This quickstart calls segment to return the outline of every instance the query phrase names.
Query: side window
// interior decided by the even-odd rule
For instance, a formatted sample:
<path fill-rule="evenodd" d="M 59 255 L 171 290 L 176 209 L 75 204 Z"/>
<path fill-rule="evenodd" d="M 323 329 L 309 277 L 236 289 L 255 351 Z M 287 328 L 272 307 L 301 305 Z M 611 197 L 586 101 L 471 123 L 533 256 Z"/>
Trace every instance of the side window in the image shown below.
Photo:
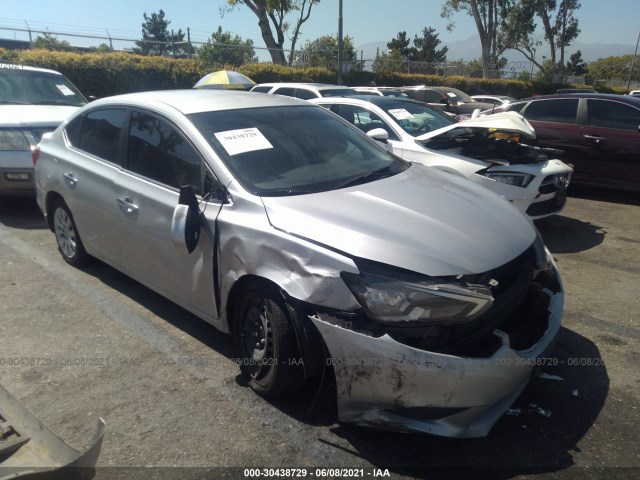
<path fill-rule="evenodd" d="M 637 131 L 640 126 L 640 110 L 628 105 L 613 101 L 597 100 L 590 99 L 587 101 L 588 109 L 588 123 L 590 126 L 630 130 Z"/>
<path fill-rule="evenodd" d="M 126 115 L 126 109 L 101 109 L 103 110 L 92 111 L 87 114 L 82 122 L 77 118 L 78 122 L 82 124 L 77 135 L 77 144 L 74 144 L 75 139 L 69 138 L 73 145 L 82 150 L 112 162 L 118 163 L 118 155 L 121 136 Z"/>
<path fill-rule="evenodd" d="M 311 91 L 303 89 L 296 89 L 296 97 L 301 99 L 308 100 L 314 98 L 318 98 L 318 95 Z"/>
<path fill-rule="evenodd" d="M 80 131 L 84 117 L 83 115 L 77 117 L 67 124 L 64 130 L 68 141 L 72 146 L 77 147 L 78 145 Z"/>
<path fill-rule="evenodd" d="M 295 89 L 291 87 L 281 87 L 283 88 L 279 88 L 273 92 L 274 94 L 287 96 L 292 97 L 296 96 L 295 95 Z"/>
<path fill-rule="evenodd" d="M 425 90 L 424 93 L 424 102 L 427 103 L 446 103 L 446 101 L 444 97 L 439 92 L 431 90 Z"/>
<path fill-rule="evenodd" d="M 551 122 L 570 124 L 576 124 L 576 118 L 579 99 L 559 99 L 555 100 L 548 100 L 534 101 L 528 105 L 524 112 L 519 112 L 529 120 Z"/>
<path fill-rule="evenodd" d="M 375 128 L 381 128 L 387 131 L 392 139 L 397 139 L 397 137 L 394 133 L 381 118 L 375 113 L 358 106 L 346 105 L 339 105 L 337 110 L 334 112 L 357 127 L 362 131 L 366 133 Z"/>
<path fill-rule="evenodd" d="M 201 177 L 202 173 L 200 157 L 190 143 L 168 123 L 154 116 L 139 112 L 133 112 L 131 116 L 127 150 L 127 168 L 134 172 L 172 187 L 178 188 L 188 184 L 192 186 L 196 194 L 202 194 Z"/>
<path fill-rule="evenodd" d="M 257 87 L 253 87 L 251 91 L 254 92 L 264 93 L 268 93 L 270 91 L 272 87 L 270 86 L 255 86 Z"/>

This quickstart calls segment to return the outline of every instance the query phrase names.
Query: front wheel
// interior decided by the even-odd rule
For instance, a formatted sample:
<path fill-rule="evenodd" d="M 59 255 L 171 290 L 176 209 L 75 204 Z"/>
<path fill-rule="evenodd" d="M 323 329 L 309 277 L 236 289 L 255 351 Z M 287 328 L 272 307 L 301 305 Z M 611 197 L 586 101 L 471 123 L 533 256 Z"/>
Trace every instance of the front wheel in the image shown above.
<path fill-rule="evenodd" d="M 84 248 L 71 213 L 65 203 L 61 200 L 57 200 L 53 210 L 53 220 L 54 230 L 59 251 L 65 261 L 71 265 L 78 267 L 86 263 L 89 257 Z"/>
<path fill-rule="evenodd" d="M 286 308 L 282 301 L 256 283 L 244 288 L 240 294 L 234 317 L 234 333 L 241 371 L 252 389 L 262 396 L 271 397 L 289 393 L 301 383 L 303 376 L 303 370 L 292 325 L 286 313 Z"/>

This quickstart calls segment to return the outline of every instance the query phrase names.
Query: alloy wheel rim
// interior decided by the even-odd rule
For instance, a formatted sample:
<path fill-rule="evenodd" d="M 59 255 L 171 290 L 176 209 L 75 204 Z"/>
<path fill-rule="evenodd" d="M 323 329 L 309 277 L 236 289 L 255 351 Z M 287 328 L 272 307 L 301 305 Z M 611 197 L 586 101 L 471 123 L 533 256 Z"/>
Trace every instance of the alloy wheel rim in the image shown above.
<path fill-rule="evenodd" d="M 77 249 L 77 243 L 75 231 L 70 217 L 65 210 L 61 208 L 57 208 L 54 217 L 54 226 L 57 242 L 64 256 L 68 258 L 72 258 L 75 256 Z"/>

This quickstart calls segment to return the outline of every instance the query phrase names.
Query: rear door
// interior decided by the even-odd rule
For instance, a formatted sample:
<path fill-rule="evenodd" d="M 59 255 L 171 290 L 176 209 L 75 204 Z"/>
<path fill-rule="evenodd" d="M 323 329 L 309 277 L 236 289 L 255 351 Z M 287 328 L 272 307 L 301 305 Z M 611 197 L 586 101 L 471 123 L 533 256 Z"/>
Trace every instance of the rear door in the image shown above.
<path fill-rule="evenodd" d="M 581 141 L 584 147 L 590 167 L 591 178 L 590 182 L 628 189 L 640 190 L 640 109 L 624 103 L 605 99 L 586 99 L 586 108 L 584 112 L 584 123 L 581 129 L 582 136 Z"/>
<path fill-rule="evenodd" d="M 128 111 L 124 108 L 104 108 L 90 111 L 85 115 L 76 118 L 64 129 L 69 145 L 69 157 L 64 156 L 59 159 L 60 167 L 62 194 L 71 211 L 82 239 L 88 252 L 121 268 L 124 264 L 119 251 L 111 249 L 115 242 L 119 242 L 120 237 L 115 226 L 119 218 L 117 205 L 114 198 L 113 184 L 121 165 L 121 147 L 123 140 L 123 131 Z"/>

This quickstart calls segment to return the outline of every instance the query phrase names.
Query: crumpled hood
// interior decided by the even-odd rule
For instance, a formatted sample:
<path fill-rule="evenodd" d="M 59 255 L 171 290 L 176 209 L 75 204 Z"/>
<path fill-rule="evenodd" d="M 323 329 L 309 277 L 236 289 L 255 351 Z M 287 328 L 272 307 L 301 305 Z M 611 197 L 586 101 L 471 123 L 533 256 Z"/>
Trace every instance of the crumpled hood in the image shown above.
<path fill-rule="evenodd" d="M 11 127 L 28 127 L 51 126 L 56 126 L 60 124 L 81 107 L 69 106 L 47 105 L 0 105 L 0 125 Z"/>
<path fill-rule="evenodd" d="M 530 221 L 514 207 L 494 193 L 448 173 L 419 165 L 414 165 L 404 172 L 392 177 L 358 186 L 314 194 L 284 197 L 262 197 L 270 223 L 276 228 L 343 252 L 351 256 L 364 258 L 433 276 L 479 273 L 488 271 L 513 259 L 533 243 L 536 233 Z"/>
<path fill-rule="evenodd" d="M 532 139 L 536 138 L 535 130 L 527 120 L 517 112 L 504 112 L 491 115 L 477 117 L 466 120 L 432 131 L 420 136 L 416 137 L 416 140 L 422 141 L 436 137 L 451 130 L 469 128 L 492 129 L 503 132 L 518 133 L 528 138 Z"/>

